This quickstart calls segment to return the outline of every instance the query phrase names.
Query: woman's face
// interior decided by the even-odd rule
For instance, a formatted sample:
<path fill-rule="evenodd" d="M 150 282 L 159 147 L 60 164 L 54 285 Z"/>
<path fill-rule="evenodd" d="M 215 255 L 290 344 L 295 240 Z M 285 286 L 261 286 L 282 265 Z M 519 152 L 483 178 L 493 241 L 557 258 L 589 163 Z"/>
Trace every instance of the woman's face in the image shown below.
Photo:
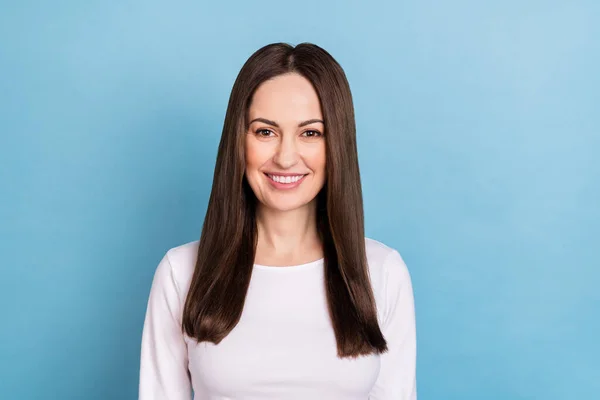
<path fill-rule="evenodd" d="M 312 85 L 307 79 L 296 73 L 289 73 L 274 78 L 261 84 L 254 93 L 249 110 L 249 128 L 245 137 L 246 176 L 250 186 L 258 199 L 263 206 L 281 211 L 286 211 L 300 208 L 312 202 L 325 183 L 326 173 L 325 138 L 324 124 L 318 95 Z"/>

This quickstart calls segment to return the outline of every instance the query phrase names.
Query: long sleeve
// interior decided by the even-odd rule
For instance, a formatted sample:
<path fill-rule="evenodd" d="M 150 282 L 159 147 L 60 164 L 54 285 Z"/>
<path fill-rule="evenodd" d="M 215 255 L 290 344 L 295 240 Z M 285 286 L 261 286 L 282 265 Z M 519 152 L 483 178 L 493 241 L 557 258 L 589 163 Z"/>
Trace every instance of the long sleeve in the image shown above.
<path fill-rule="evenodd" d="M 369 400 L 416 400 L 416 334 L 414 300 L 411 279 L 407 268 L 399 253 L 395 249 L 387 257 L 384 263 L 385 282 L 384 287 L 384 299 L 382 325 L 382 331 L 388 345 L 388 351 L 380 356 L 381 364 L 378 378 L 369 396 Z"/>
<path fill-rule="evenodd" d="M 156 400 L 160 399 L 177 400 L 190 400 L 192 395 L 188 364 L 187 347 L 181 330 L 182 300 L 167 252 L 156 269 L 151 288 L 144 322 L 141 347 L 139 394 L 139 400 Z"/>

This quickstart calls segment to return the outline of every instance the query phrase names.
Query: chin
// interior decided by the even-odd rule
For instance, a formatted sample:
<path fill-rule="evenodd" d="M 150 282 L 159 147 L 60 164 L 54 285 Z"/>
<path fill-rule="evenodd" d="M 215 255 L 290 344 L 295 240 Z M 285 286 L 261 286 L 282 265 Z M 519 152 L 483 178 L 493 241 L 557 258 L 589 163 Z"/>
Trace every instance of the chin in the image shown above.
<path fill-rule="evenodd" d="M 282 212 L 291 211 L 306 207 L 311 203 L 309 202 L 296 202 L 288 201 L 290 202 L 280 201 L 273 202 L 269 202 L 262 205 L 269 209 L 278 211 Z"/>
<path fill-rule="evenodd" d="M 280 204 L 272 204 L 267 206 L 267 208 L 278 211 L 283 212 L 291 211 L 299 209 L 304 207 L 308 204 L 292 204 L 288 205 Z"/>

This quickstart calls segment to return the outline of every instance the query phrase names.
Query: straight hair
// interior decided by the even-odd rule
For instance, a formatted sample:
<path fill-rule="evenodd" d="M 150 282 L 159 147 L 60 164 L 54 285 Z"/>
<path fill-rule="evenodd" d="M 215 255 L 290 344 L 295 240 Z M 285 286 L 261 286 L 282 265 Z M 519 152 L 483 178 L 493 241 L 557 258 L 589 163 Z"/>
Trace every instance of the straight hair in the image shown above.
<path fill-rule="evenodd" d="M 286 73 L 297 73 L 310 81 L 318 95 L 324 120 L 326 144 L 326 181 L 317 198 L 317 226 L 324 253 L 325 287 L 328 309 L 336 339 L 338 358 L 387 352 L 387 344 L 378 324 L 376 306 L 369 276 L 365 244 L 363 203 L 356 140 L 354 109 L 350 88 L 343 69 L 329 53 L 315 44 L 303 43 L 295 46 L 285 43 L 274 43 L 262 47 L 250 56 L 241 69 L 234 83 L 229 100 L 219 146 L 210 197 L 198 247 L 198 256 L 183 312 L 182 329 L 189 337 L 218 344 L 240 321 L 253 268 L 257 239 L 256 209 L 257 199 L 247 181 L 245 174 L 245 135 L 248 129 L 248 110 L 254 93 L 261 83 Z"/>

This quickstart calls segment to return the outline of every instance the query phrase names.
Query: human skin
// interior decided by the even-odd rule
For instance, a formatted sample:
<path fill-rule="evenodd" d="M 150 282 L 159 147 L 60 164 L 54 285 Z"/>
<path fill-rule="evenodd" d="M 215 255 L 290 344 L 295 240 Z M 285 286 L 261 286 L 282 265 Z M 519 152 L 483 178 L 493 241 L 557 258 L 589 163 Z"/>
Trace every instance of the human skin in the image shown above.
<path fill-rule="evenodd" d="M 287 73 L 262 83 L 254 93 L 248 113 L 250 123 L 245 136 L 246 178 L 258 200 L 257 213 L 258 236 L 257 259 L 270 260 L 264 262 L 291 264 L 318 258 L 321 248 L 317 238 L 316 219 L 316 197 L 326 181 L 326 155 L 324 123 L 318 95 L 309 80 L 296 73 Z M 267 173 L 289 175 L 305 175 L 301 183 L 290 189 L 276 187 L 272 182 Z"/>

